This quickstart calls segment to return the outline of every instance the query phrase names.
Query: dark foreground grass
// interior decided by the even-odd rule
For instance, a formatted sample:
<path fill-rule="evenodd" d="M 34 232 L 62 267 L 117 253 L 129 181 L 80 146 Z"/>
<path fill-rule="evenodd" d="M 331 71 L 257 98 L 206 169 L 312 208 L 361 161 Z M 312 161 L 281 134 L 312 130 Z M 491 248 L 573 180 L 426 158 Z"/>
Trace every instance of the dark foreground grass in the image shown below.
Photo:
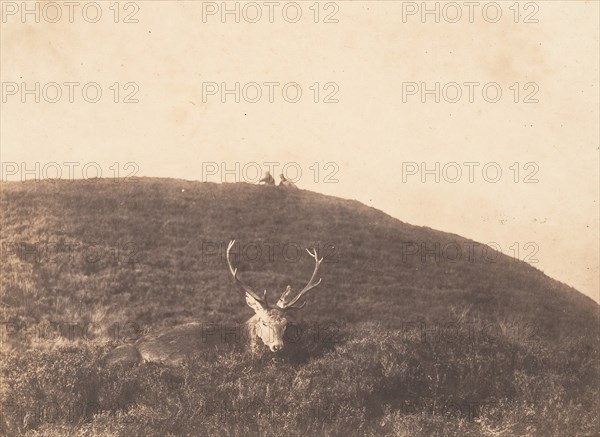
<path fill-rule="evenodd" d="M 47 351 L 36 350 L 9 355 L 5 364 L 4 431 L 8 434 L 65 435 L 76 430 L 79 435 L 277 435 L 404 435 L 408 436 L 553 435 L 593 435 L 597 429 L 598 400 L 592 382 L 594 367 L 591 362 L 586 369 L 574 358 L 580 354 L 580 344 L 572 344 L 566 352 L 572 359 L 561 363 L 555 358 L 561 352 L 553 349 L 527 348 L 503 339 L 488 344 L 425 342 L 418 336 L 389 332 L 378 324 L 367 324 L 350 333 L 334 347 L 304 363 L 274 362 L 267 358 L 253 360 L 246 354 L 229 350 L 207 349 L 181 366 L 171 367 L 155 364 L 103 366 L 99 364 L 107 348 L 90 344 Z"/>
<path fill-rule="evenodd" d="M 168 180 L 141 180 L 135 184 L 115 184 L 110 181 L 2 184 L 2 376 L 0 433 L 8 435 L 211 435 L 582 436 L 598 435 L 599 351 L 597 305 L 574 290 L 551 279 L 530 266 L 501 255 L 494 258 L 485 248 L 460 237 L 406 224 L 358 203 L 302 191 L 290 193 L 242 184 L 220 185 Z M 238 261 L 245 281 L 268 290 L 273 301 L 288 283 L 300 288 L 313 271 L 309 256 L 296 257 L 294 247 L 317 247 L 327 257 L 322 268 L 323 284 L 309 296 L 308 307 L 297 313 L 304 331 L 278 362 L 268 355 L 256 358 L 222 341 L 195 352 L 183 366 L 171 367 L 154 363 L 105 365 L 106 353 L 146 332 L 194 320 L 206 324 L 208 332 L 241 322 L 251 314 L 233 287 L 222 253 L 230 237 L 240 240 L 242 249 Z M 460 258 L 441 251 L 442 246 L 464 248 Z M 433 255 L 412 254 L 419 247 L 429 248 Z M 89 248 L 86 253 L 68 247 Z"/>

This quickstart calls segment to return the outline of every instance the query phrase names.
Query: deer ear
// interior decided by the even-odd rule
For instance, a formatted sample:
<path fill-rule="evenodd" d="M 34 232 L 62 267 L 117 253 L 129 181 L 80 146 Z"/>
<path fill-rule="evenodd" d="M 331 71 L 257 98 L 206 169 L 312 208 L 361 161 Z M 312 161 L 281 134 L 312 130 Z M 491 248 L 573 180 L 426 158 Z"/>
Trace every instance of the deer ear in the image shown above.
<path fill-rule="evenodd" d="M 261 302 L 260 302 L 253 297 L 249 294 L 245 293 L 246 304 L 256 312 L 259 312 L 264 310 L 267 309 L 266 305 Z"/>

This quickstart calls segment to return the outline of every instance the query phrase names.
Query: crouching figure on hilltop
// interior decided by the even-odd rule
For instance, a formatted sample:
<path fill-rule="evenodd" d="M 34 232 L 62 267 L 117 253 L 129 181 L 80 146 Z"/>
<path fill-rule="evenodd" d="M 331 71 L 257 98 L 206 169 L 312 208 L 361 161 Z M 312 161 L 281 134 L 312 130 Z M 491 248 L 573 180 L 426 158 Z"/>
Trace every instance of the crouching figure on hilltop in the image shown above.
<path fill-rule="evenodd" d="M 280 178 L 281 180 L 278 186 L 283 188 L 287 188 L 298 189 L 298 188 L 295 183 L 285 178 L 286 177 L 282 174 L 280 174 Z"/>
<path fill-rule="evenodd" d="M 259 181 L 259 185 L 270 185 L 274 186 L 275 184 L 275 180 L 269 171 L 266 171 L 264 175 Z"/>

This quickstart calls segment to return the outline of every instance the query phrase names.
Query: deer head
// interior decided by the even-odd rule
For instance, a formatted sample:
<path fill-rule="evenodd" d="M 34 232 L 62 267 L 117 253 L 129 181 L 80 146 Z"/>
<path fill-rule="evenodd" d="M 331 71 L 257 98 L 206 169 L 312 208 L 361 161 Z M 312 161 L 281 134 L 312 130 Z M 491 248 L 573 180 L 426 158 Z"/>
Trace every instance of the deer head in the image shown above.
<path fill-rule="evenodd" d="M 235 243 L 235 240 L 230 240 L 227 250 L 226 256 L 230 271 L 237 285 L 244 293 L 247 305 L 255 311 L 255 315 L 246 322 L 250 328 L 251 337 L 259 338 L 271 351 L 276 352 L 281 351 L 284 346 L 284 337 L 285 329 L 288 323 L 288 311 L 291 309 L 298 309 L 304 307 L 305 301 L 299 305 L 297 303 L 306 293 L 320 284 L 321 280 L 315 281 L 316 276 L 323 258 L 319 259 L 315 248 L 312 252 L 306 249 L 309 254 L 315 261 L 315 267 L 311 278 L 306 286 L 300 291 L 294 294 L 292 288 L 288 285 L 277 302 L 275 307 L 268 306 L 267 297 L 267 292 L 265 289 L 262 296 L 258 294 L 240 280 L 237 274 L 237 268 L 234 268 L 231 262 L 230 253 L 231 249 Z"/>

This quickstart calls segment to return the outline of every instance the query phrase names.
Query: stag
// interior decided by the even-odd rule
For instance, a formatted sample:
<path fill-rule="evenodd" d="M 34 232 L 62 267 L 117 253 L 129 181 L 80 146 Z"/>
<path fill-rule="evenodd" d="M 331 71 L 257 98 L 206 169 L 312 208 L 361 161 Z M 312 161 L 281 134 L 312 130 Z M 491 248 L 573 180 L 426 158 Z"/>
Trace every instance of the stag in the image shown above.
<path fill-rule="evenodd" d="M 238 270 L 231 261 L 231 250 L 235 244 L 235 240 L 230 240 L 226 252 L 227 263 L 236 285 L 242 292 L 249 307 L 256 313 L 243 324 L 244 337 L 248 340 L 252 355 L 261 354 L 261 348 L 267 348 L 272 352 L 280 352 L 284 347 L 284 336 L 286 327 L 290 321 L 289 316 L 289 310 L 303 308 L 307 301 L 299 302 L 306 294 L 321 283 L 321 279 L 316 279 L 323 258 L 319 258 L 315 249 L 311 250 L 305 249 L 315 262 L 314 270 L 310 279 L 305 287 L 295 294 L 289 284 L 274 306 L 269 306 L 266 289 L 262 294 L 257 293 L 239 278 Z M 192 322 L 143 336 L 131 344 L 120 346 L 107 355 L 106 359 L 108 363 L 124 362 L 130 364 L 143 361 L 179 364 L 205 347 L 207 342 L 207 333 L 206 326 L 197 322 Z"/>
<path fill-rule="evenodd" d="M 307 301 L 297 304 L 302 297 L 321 283 L 321 279 L 315 280 L 323 258 L 319 259 L 316 250 L 311 251 L 306 249 L 308 253 L 315 261 L 314 271 L 307 285 L 295 295 L 290 285 L 287 286 L 274 307 L 268 304 L 266 290 L 260 295 L 244 283 L 238 276 L 238 270 L 231 263 L 230 252 L 236 241 L 231 239 L 227 249 L 226 256 L 230 271 L 237 285 L 244 293 L 246 302 L 250 308 L 254 310 L 255 315 L 245 322 L 249 334 L 251 351 L 257 352 L 260 347 L 259 340 L 273 352 L 278 352 L 284 348 L 284 334 L 288 321 L 287 313 L 291 309 L 299 309 L 304 307 Z"/>

